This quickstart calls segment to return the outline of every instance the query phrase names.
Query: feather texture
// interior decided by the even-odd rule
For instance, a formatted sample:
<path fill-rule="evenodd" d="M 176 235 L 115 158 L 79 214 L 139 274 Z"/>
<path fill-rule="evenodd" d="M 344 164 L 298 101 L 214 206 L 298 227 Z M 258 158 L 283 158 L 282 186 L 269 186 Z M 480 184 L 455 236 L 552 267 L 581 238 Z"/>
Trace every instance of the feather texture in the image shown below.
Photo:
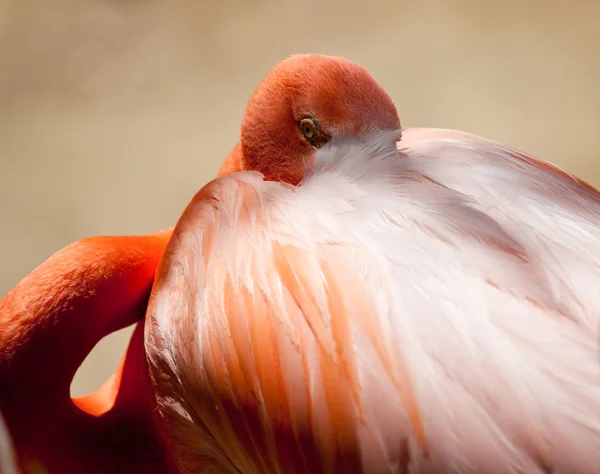
<path fill-rule="evenodd" d="M 568 473 L 596 473 L 600 464 L 600 355 L 598 344 L 600 297 L 600 197 L 596 191 L 560 170 L 502 145 L 467 134 L 447 130 L 407 129 L 396 145 L 397 134 L 373 134 L 367 139 L 340 139 L 318 151 L 315 164 L 298 187 L 263 180 L 259 172 L 240 172 L 208 183 L 192 200 L 177 225 L 155 281 L 146 328 L 146 344 L 165 425 L 183 472 L 268 473 Z"/>

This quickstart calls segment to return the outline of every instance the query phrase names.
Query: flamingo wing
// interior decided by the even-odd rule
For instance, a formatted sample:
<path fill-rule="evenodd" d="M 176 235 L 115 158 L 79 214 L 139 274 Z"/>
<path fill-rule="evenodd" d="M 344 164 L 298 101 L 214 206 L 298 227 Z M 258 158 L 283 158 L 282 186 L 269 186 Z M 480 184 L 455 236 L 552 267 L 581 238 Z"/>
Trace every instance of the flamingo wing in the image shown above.
<path fill-rule="evenodd" d="M 183 472 L 288 473 L 348 472 L 541 473 L 592 473 L 600 463 L 600 365 L 597 340 L 598 298 L 592 287 L 599 280 L 600 228 L 598 193 L 566 173 L 492 142 L 452 131 L 406 130 L 397 147 L 392 135 L 376 135 L 371 140 L 345 139 L 318 150 L 315 167 L 298 187 L 266 181 L 256 172 L 241 172 L 211 182 L 195 196 L 179 221 L 158 271 L 149 306 L 146 343 L 162 413 Z"/>

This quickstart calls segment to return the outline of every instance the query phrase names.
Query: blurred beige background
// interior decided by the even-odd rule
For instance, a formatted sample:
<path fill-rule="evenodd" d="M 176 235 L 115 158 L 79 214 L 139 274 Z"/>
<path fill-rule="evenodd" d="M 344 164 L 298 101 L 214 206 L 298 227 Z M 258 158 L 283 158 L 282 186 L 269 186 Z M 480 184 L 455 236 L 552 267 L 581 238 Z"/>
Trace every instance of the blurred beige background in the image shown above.
<path fill-rule="evenodd" d="M 248 96 L 268 70 L 287 55 L 301 51 L 344 55 L 366 66 L 395 99 L 404 126 L 429 126 L 461 129 L 496 139 L 555 162 L 598 186 L 600 180 L 600 1 L 483 0 L 373 1 L 258 0 L 206 2 L 199 0 L 0 0 L 0 247 L 0 296 L 56 250 L 79 238 L 92 235 L 145 233 L 173 225 L 191 196 L 215 174 L 221 161 L 237 141 L 238 128 Z M 97 388 L 118 364 L 131 330 L 122 331 L 102 341 L 80 369 L 72 388 L 78 396 Z"/>

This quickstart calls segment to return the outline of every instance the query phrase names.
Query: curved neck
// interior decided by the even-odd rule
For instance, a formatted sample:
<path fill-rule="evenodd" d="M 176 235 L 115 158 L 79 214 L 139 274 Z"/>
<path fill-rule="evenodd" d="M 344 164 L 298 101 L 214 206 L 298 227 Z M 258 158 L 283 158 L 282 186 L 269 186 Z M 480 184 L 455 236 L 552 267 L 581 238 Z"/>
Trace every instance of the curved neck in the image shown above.
<path fill-rule="evenodd" d="M 156 402 L 150 380 L 144 347 L 144 322 L 140 321 L 133 334 L 125 357 L 114 375 L 96 393 L 74 401 L 62 435 L 57 437 L 61 442 L 58 450 L 68 452 L 74 448 L 82 454 L 86 461 L 86 465 L 97 467 L 99 472 L 125 472 L 168 473 L 173 465 L 162 438 Z M 55 463 L 64 472 L 76 472 L 68 468 L 62 455 Z M 101 468 L 102 465 L 109 467 L 106 471 Z M 86 472 L 91 472 L 89 466 Z"/>
<path fill-rule="evenodd" d="M 148 236 L 134 237 L 98 237 L 79 241 L 58 252 L 32 272 L 0 301 L 0 406 L 22 462 L 37 462 L 51 472 L 79 472 L 84 465 L 89 473 L 98 465 L 98 472 L 122 472 L 123 468 L 111 469 L 106 464 L 118 466 L 135 462 L 129 451 L 141 450 L 139 461 L 148 458 L 148 449 L 159 457 L 157 430 L 153 428 L 153 395 L 149 385 L 143 342 L 143 324 L 139 325 L 132 338 L 127 354 L 116 374 L 95 394 L 73 401 L 70 397 L 70 386 L 75 372 L 93 347 L 106 335 L 143 319 L 156 268 L 171 234 L 169 230 Z M 120 438 L 123 444 L 115 443 Z"/>
<path fill-rule="evenodd" d="M 217 176 L 219 177 L 224 176 L 228 174 L 238 172 L 244 170 L 241 142 L 238 142 L 234 147 L 225 160 L 220 168 Z"/>

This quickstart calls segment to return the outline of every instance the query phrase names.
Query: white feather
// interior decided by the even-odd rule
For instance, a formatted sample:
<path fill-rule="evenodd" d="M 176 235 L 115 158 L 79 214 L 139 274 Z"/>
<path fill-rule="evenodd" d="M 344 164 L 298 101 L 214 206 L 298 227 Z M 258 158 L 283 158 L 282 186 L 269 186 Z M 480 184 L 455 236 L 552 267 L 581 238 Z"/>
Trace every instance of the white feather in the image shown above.
<path fill-rule="evenodd" d="M 600 465 L 600 359 L 598 350 L 600 291 L 600 197 L 575 180 L 501 145 L 456 131 L 405 130 L 396 150 L 395 134 L 376 134 L 367 139 L 338 140 L 318 152 L 315 167 L 298 187 L 263 181 L 259 174 L 246 172 L 215 180 L 201 191 L 180 219 L 155 286 L 149 312 L 147 346 L 153 371 L 160 374 L 159 395 L 164 416 L 171 420 L 177 452 L 185 452 L 184 473 L 200 465 L 226 472 L 291 472 L 276 449 L 282 443 L 272 422 L 289 415 L 297 441 L 311 406 L 312 442 L 323 472 L 334 472 L 330 450 L 350 456 L 354 437 L 363 473 L 595 473 Z M 269 453 L 245 445 L 238 432 L 241 421 L 225 410 L 224 397 L 239 411 L 248 404 L 244 390 L 235 387 L 233 369 L 245 362 L 247 383 Z M 284 408 L 269 404 L 269 386 L 281 375 L 286 392 Z M 349 426 L 341 426 L 328 397 L 336 393 Z M 419 422 L 415 422 L 403 385 L 415 397 Z M 348 323 L 350 343 L 339 343 L 339 324 Z M 353 396 L 352 364 L 356 364 L 358 399 Z M 273 365 L 281 368 L 258 377 L 263 363 Z M 314 472 L 305 459 L 293 472 Z M 280 259 L 288 263 L 294 278 L 286 278 Z M 346 445 L 332 434 L 344 432 L 350 441 Z M 260 353 L 272 344 L 275 352 Z M 326 377 L 336 377 L 336 389 Z M 338 372 L 329 372 L 328 359 Z M 261 324 L 256 333 L 252 317 Z M 425 442 L 418 437 L 421 423 Z M 293 280 L 305 289 L 294 290 Z"/>

